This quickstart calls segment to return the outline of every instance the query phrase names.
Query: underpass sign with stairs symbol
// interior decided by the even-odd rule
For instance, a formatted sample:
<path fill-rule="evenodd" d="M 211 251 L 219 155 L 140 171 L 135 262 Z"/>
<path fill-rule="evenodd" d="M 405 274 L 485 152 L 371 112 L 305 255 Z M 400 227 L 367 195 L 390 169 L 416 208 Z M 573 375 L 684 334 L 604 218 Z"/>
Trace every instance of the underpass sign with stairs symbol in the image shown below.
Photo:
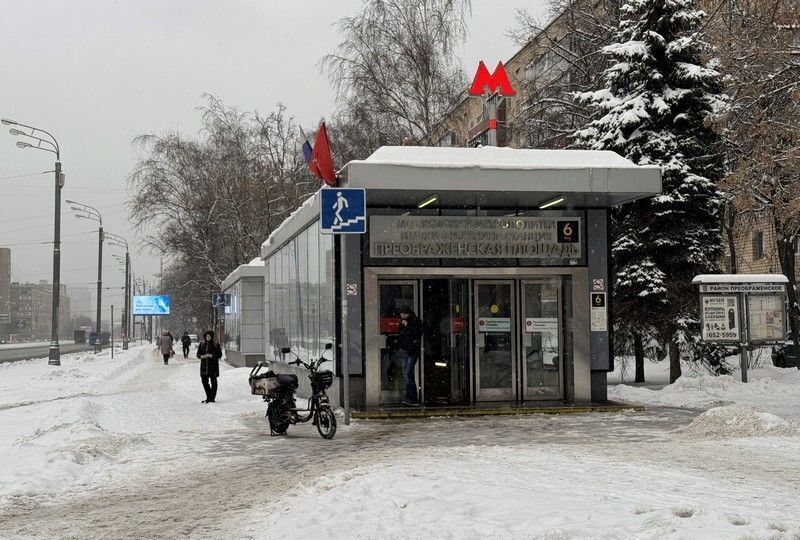
<path fill-rule="evenodd" d="M 364 188 L 322 188 L 321 193 L 321 216 L 320 225 L 322 233 L 335 234 L 362 234 L 366 232 L 366 197 Z"/>

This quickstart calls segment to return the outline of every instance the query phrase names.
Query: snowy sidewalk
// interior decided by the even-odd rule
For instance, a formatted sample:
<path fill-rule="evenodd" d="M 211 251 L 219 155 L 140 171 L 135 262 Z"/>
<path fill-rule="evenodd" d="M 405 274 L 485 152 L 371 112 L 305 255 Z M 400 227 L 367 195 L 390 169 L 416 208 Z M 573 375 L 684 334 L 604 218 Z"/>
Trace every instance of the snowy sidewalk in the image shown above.
<path fill-rule="evenodd" d="M 271 437 L 263 417 L 265 406 L 246 386 L 248 369 L 222 366 L 218 404 L 203 405 L 197 360 L 177 358 L 165 367 L 150 345 L 110 358 L 107 353 L 68 355 L 59 369 L 40 361 L 0 366 L 0 457 L 7 465 L 0 470 L 0 536 L 12 538 L 310 538 L 794 538 L 800 535 L 800 520 L 793 511 L 800 496 L 800 442 L 794 421 L 739 405 L 715 409 L 699 417 L 697 410 L 651 407 L 644 413 L 450 419 L 403 422 L 360 422 L 341 428 L 332 442 L 321 439 L 311 425 L 293 426 L 287 437 Z M 776 387 L 762 382 L 751 387 L 768 404 Z M 775 401 L 788 401 L 783 392 Z M 789 378 L 779 384 L 795 385 Z"/>

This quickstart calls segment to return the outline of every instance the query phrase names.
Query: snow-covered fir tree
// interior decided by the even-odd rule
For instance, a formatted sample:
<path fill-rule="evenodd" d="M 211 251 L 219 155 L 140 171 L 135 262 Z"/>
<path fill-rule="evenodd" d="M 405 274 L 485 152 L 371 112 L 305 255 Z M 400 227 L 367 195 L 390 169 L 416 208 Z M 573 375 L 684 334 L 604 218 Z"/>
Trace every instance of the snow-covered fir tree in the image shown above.
<path fill-rule="evenodd" d="M 727 101 L 722 91 L 721 75 L 712 64 L 702 61 L 707 47 L 699 34 L 705 13 L 696 9 L 694 0 L 626 0 L 622 7 L 622 20 L 614 43 L 603 49 L 612 61 L 605 73 L 605 88 L 577 95 L 576 99 L 593 107 L 593 121 L 575 133 L 575 145 L 583 148 L 612 150 L 641 165 L 654 164 L 663 168 L 663 189 L 661 195 L 626 205 L 614 215 L 612 248 L 615 278 L 615 301 L 620 322 L 629 328 L 651 323 L 663 340 L 671 344 L 671 380 L 680 376 L 678 343 L 695 345 L 699 329 L 697 291 L 690 285 L 693 275 L 716 271 L 721 254 L 720 217 L 723 202 L 716 184 L 723 172 L 719 136 L 714 129 L 714 119 L 724 111 Z"/>

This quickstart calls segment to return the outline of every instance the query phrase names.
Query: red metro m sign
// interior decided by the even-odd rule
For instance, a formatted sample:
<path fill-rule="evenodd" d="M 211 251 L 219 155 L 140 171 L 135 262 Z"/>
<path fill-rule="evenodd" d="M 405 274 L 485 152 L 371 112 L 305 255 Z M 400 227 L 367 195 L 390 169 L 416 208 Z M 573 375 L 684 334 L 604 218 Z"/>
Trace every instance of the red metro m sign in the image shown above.
<path fill-rule="evenodd" d="M 514 96 L 516 93 L 511 86 L 502 62 L 499 62 L 494 72 L 490 74 L 483 61 L 480 61 L 479 65 L 469 92 L 470 95 L 484 95 L 486 92 L 485 87 L 489 93 L 494 93 L 499 87 L 499 93 L 504 96 Z"/>

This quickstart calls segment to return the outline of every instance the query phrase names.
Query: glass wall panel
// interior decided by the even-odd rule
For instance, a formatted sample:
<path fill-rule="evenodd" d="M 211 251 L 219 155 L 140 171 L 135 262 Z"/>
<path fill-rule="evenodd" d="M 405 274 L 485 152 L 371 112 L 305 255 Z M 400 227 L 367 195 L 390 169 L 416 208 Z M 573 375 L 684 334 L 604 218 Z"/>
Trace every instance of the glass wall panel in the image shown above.
<path fill-rule="evenodd" d="M 333 268 L 334 268 L 333 239 L 330 235 L 320 235 L 318 222 L 315 222 L 274 253 L 268 260 L 268 280 L 266 284 L 265 299 L 268 311 L 268 341 L 267 354 L 277 361 L 289 361 L 289 357 L 283 358 L 280 352 L 281 347 L 290 346 L 305 360 L 318 358 L 323 351 L 326 343 L 333 343 L 335 331 Z M 333 370 L 333 362 L 321 368 Z M 328 353 L 328 357 L 333 358 L 333 353 Z"/>
<path fill-rule="evenodd" d="M 308 271 L 308 245 L 309 231 L 307 228 L 297 236 L 298 264 L 298 324 L 299 328 L 298 337 L 298 348 L 297 352 L 304 358 L 308 358 L 312 357 L 314 353 L 311 349 L 310 341 L 312 337 L 312 330 L 309 324 L 309 305 L 308 300 L 309 296 L 308 291 L 309 286 Z"/>
<path fill-rule="evenodd" d="M 320 236 L 319 227 L 313 226 L 309 228 L 308 250 L 309 285 L 307 302 L 309 318 L 309 323 L 311 342 L 311 348 L 317 357 L 322 352 L 320 344 L 320 270 L 319 237 Z"/>
<path fill-rule="evenodd" d="M 262 283 L 262 295 L 264 302 L 263 308 L 264 320 L 264 333 L 262 334 L 264 342 L 262 346 L 267 360 L 271 358 L 269 337 L 271 325 L 271 304 L 269 296 L 270 266 L 268 259 L 265 263 L 265 277 Z"/>
<path fill-rule="evenodd" d="M 334 299 L 334 264 L 333 235 L 319 234 L 320 274 L 320 338 L 322 349 L 326 343 L 334 343 L 335 333 L 334 321 L 336 313 Z M 325 365 L 324 369 L 334 370 L 333 356 L 332 352 L 325 355 L 332 360 Z"/>
<path fill-rule="evenodd" d="M 238 351 L 240 342 L 241 328 L 240 310 L 238 306 L 240 302 L 241 290 L 241 282 L 239 281 L 224 292 L 230 295 L 230 306 L 224 307 L 224 327 L 223 346 L 229 350 Z"/>
<path fill-rule="evenodd" d="M 288 296 L 285 292 L 287 275 L 287 252 L 285 248 L 281 248 L 277 253 L 278 265 L 276 280 L 276 296 L 277 300 L 276 307 L 276 319 L 279 323 L 275 343 L 275 355 L 277 359 L 284 360 L 279 350 L 286 345 L 288 341 L 287 312 L 286 314 Z"/>
<path fill-rule="evenodd" d="M 289 346 L 295 349 L 298 347 L 298 337 L 299 333 L 298 324 L 298 315 L 299 311 L 298 300 L 298 275 L 297 271 L 298 267 L 297 260 L 297 243 L 296 238 L 289 242 L 287 253 L 287 267 L 288 273 L 287 278 L 287 286 L 289 313 L 289 323 L 288 328 Z"/>

